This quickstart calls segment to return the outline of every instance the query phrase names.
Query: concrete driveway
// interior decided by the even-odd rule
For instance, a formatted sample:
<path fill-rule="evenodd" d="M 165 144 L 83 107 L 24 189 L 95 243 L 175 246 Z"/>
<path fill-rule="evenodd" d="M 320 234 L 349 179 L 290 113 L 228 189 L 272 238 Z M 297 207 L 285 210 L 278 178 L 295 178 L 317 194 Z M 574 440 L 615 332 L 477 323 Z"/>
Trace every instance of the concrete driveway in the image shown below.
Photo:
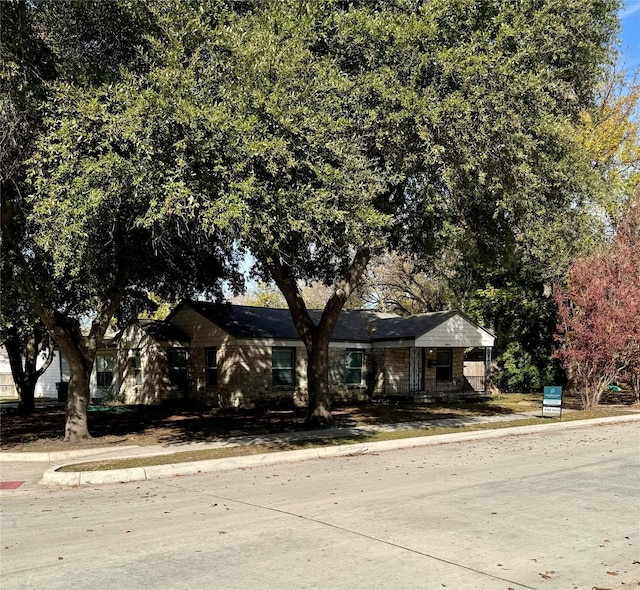
<path fill-rule="evenodd" d="M 2 494 L 0 582 L 3 590 L 23 588 L 284 589 L 531 589 L 578 590 L 634 588 L 640 583 L 640 423 L 633 422 L 447 444 L 313 461 L 97 487 L 64 489 L 29 488 Z"/>

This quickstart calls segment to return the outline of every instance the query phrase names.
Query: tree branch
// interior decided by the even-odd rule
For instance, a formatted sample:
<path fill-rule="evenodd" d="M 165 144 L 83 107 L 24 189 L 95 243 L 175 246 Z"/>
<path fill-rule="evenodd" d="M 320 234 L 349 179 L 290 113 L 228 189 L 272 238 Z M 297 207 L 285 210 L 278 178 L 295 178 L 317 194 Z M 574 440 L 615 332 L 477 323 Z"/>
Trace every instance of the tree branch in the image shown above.
<path fill-rule="evenodd" d="M 283 294 L 288 306 L 298 333 L 308 349 L 312 348 L 313 340 L 313 335 L 316 328 L 309 315 L 306 305 L 298 287 L 295 278 L 291 277 L 290 271 L 290 267 L 279 259 L 275 258 L 266 265 L 269 271 L 276 284 Z"/>

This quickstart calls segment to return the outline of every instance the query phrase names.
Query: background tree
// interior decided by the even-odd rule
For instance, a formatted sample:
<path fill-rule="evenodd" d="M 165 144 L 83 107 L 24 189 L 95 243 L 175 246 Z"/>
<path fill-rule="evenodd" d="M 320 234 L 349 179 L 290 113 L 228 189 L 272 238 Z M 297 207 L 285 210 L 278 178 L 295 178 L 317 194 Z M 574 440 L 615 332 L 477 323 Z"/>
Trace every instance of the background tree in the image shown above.
<path fill-rule="evenodd" d="M 21 298 L 12 295 L 8 292 L 9 282 L 5 280 L 3 284 L 3 291 L 0 303 L 0 344 L 5 347 L 9 361 L 13 378 L 19 398 L 18 412 L 22 414 L 31 414 L 35 412 L 35 389 L 38 380 L 51 364 L 54 356 L 53 341 L 49 332 Z"/>
<path fill-rule="evenodd" d="M 563 277 L 574 258 L 586 255 L 606 240 L 606 236 L 617 227 L 637 188 L 640 175 L 638 167 L 640 148 L 637 125 L 638 87 L 635 77 L 628 83 L 623 73 L 612 67 L 606 70 L 603 80 L 597 85 L 594 103 L 584 107 L 575 123 L 576 140 L 585 148 L 601 182 L 593 182 L 582 203 L 576 203 L 569 223 L 563 223 L 563 217 L 540 229 L 544 242 L 538 238 L 537 253 L 533 257 L 515 243 L 512 256 L 484 256 L 481 251 L 470 246 L 474 240 L 463 237 L 456 243 L 459 232 L 449 232 L 449 239 L 442 240 L 428 275 L 415 271 L 425 262 L 409 263 L 396 253 L 369 268 L 367 288 L 372 297 L 371 304 L 383 310 L 428 311 L 434 308 L 458 307 L 495 331 L 498 338 L 494 350 L 494 384 L 503 391 L 539 391 L 544 384 L 565 380 L 557 360 L 552 357 L 556 346 L 554 337 L 557 321 L 555 303 L 551 297 L 551 284 Z"/>
<path fill-rule="evenodd" d="M 597 406 L 608 385 L 616 380 L 626 372 L 636 373 L 640 338 L 640 232 L 640 200 L 637 196 L 635 201 L 628 210 L 612 243 L 587 257 L 576 260 L 569 271 L 566 288 L 557 288 L 555 296 L 559 311 L 558 337 L 562 345 L 556 355 L 567 369 L 571 369 L 585 409 Z"/>
<path fill-rule="evenodd" d="M 629 82 L 625 71 L 621 71 L 612 66 L 606 73 L 605 77 L 599 85 L 595 104 L 581 113 L 577 127 L 580 141 L 587 149 L 595 166 L 604 179 L 606 190 L 594 196 L 593 205 L 601 211 L 610 227 L 616 228 L 621 221 L 627 209 L 633 201 L 640 184 L 640 138 L 638 125 L 640 89 L 638 82 L 638 72 L 633 73 Z"/>
<path fill-rule="evenodd" d="M 246 292 L 231 299 L 231 302 L 238 305 L 245 305 L 262 307 L 281 308 L 286 308 L 287 304 L 283 295 L 276 285 L 260 281 L 254 286 L 250 286 Z M 322 309 L 331 295 L 331 288 L 318 282 L 309 284 L 303 284 L 299 286 L 300 291 L 306 305 L 310 309 Z M 356 296 L 350 299 L 346 306 L 351 309 L 357 309 L 362 308 L 364 302 L 360 297 Z"/>
<path fill-rule="evenodd" d="M 275 308 L 286 308 L 286 302 L 280 291 L 273 285 L 260 281 L 253 287 L 249 287 L 248 291 L 232 299 L 232 303 L 239 305 L 244 305 L 260 307 Z"/>
<path fill-rule="evenodd" d="M 562 382 L 562 376 L 558 362 L 553 358 L 555 329 L 557 324 L 556 308 L 550 292 L 545 292 L 542 284 L 518 283 L 516 274 L 510 282 L 497 283 L 499 287 L 488 285 L 483 289 L 479 289 L 467 303 L 466 311 L 473 317 L 482 321 L 492 328 L 496 336 L 493 360 L 495 367 L 492 377 L 493 383 L 499 390 L 507 392 L 540 392 L 543 386 L 552 383 Z"/>
<path fill-rule="evenodd" d="M 385 251 L 371 261 L 363 279 L 363 283 L 358 291 L 364 299 L 365 306 L 379 311 L 396 313 L 403 315 L 445 310 L 460 306 L 460 302 L 453 293 L 449 285 L 454 264 L 447 266 L 448 261 L 444 255 L 440 261 L 434 261 L 425 269 L 421 269 L 421 261 L 407 254 Z"/>
<path fill-rule="evenodd" d="M 564 277 L 574 259 L 585 256 L 604 243 L 611 232 L 615 231 L 639 186 L 640 174 L 639 162 L 640 148 L 637 123 L 638 95 L 639 89 L 634 76 L 630 82 L 625 82 L 625 75 L 613 65 L 605 70 L 603 78 L 596 87 L 594 103 L 583 106 L 575 125 L 576 138 L 586 151 L 601 182 L 594 182 L 581 203 L 576 203 L 572 221 L 562 227 L 562 220 L 540 230 L 549 237 L 545 247 L 539 248 L 538 265 L 522 264 L 521 259 L 515 258 L 512 267 L 502 265 L 483 273 L 484 285 L 463 300 L 462 307 L 475 318 L 492 326 L 498 337 L 494 351 L 495 371 L 493 377 L 496 385 L 504 391 L 539 391 L 544 384 L 563 382 L 564 376 L 553 354 L 557 344 L 554 337 L 557 323 L 557 311 L 549 286 Z"/>

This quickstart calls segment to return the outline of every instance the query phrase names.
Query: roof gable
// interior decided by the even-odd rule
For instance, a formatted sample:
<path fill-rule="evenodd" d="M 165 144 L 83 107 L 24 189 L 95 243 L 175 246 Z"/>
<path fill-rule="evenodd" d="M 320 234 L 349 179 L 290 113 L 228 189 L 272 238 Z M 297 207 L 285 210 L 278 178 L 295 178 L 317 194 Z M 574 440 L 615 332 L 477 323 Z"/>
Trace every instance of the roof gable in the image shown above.
<path fill-rule="evenodd" d="M 489 332 L 481 327 L 459 312 L 454 312 L 452 315 L 446 318 L 432 329 L 416 337 L 415 345 L 419 347 L 447 348 L 452 347 L 462 347 L 466 348 L 475 347 L 492 347 L 496 338 Z"/>
<path fill-rule="evenodd" d="M 413 339 L 432 330 L 441 323 L 454 316 L 457 312 L 453 311 L 441 311 L 407 316 L 379 317 L 374 320 L 375 332 L 372 339 L 377 341 L 386 340 Z"/>

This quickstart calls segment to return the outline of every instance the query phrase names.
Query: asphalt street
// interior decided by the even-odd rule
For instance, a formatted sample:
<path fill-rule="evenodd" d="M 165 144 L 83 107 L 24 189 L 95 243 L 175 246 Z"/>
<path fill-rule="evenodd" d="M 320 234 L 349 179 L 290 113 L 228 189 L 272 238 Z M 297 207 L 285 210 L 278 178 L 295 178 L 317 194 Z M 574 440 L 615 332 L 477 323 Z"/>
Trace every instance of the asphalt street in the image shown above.
<path fill-rule="evenodd" d="M 26 487 L 1 493 L 0 584 L 3 590 L 64 588 L 173 589 L 442 589 L 621 589 L 640 587 L 640 422 L 630 422 L 439 445 L 146 481 L 73 488 Z"/>

